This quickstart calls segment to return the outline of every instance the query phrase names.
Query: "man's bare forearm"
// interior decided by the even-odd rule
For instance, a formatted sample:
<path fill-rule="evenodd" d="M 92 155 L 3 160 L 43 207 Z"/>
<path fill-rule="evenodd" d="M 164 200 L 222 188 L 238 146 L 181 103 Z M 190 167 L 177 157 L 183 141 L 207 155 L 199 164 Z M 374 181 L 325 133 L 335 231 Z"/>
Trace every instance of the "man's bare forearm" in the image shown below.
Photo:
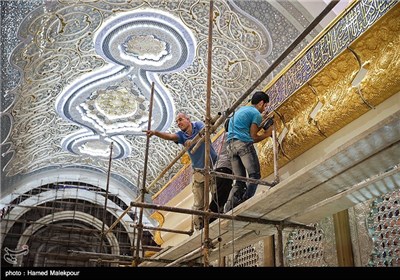
<path fill-rule="evenodd" d="M 145 130 L 146 134 L 151 137 L 152 136 L 154 135 L 165 140 L 177 141 L 178 139 L 177 135 L 172 133 L 163 132 L 155 130 Z"/>

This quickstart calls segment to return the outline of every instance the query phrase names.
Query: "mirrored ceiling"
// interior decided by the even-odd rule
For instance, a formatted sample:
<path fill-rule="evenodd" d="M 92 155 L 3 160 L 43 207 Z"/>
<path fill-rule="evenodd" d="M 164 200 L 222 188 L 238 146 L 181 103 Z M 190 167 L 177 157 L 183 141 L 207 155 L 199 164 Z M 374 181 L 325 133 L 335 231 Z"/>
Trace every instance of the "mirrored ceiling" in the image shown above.
<path fill-rule="evenodd" d="M 146 138 L 142 130 L 147 128 L 150 108 L 150 95 L 154 83 L 154 100 L 151 124 L 152 129 L 174 132 L 178 129 L 173 120 L 177 111 L 185 111 L 195 120 L 204 120 L 206 100 L 209 4 L 208 0 L 165 1 L 105 0 L 18 0 L 14 1 L 1 1 L 1 133 L 1 174 L 2 198 L 19 188 L 27 190 L 49 183 L 59 182 L 67 185 L 70 181 L 104 188 L 109 175 L 111 191 L 128 202 L 139 194 L 145 162 Z M 212 80 L 211 111 L 213 115 L 226 110 L 255 82 L 327 5 L 329 1 L 222 1 L 214 1 L 213 16 L 211 76 Z M 150 142 L 146 184 L 150 184 L 180 151 L 181 147 L 173 143 L 153 137 Z M 283 61 L 257 88 L 263 88 L 287 64 L 350 2 L 341 0 L 332 11 Z M 184 165 L 177 163 L 148 191 L 152 196 L 169 181 Z"/>

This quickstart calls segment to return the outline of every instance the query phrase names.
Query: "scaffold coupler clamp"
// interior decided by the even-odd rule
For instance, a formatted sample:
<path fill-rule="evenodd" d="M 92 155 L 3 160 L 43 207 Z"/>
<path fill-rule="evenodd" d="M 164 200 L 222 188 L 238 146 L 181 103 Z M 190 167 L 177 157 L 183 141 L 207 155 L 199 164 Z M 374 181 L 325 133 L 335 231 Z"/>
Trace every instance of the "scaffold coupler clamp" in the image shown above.
<path fill-rule="evenodd" d="M 270 186 L 269 189 L 273 188 L 275 186 L 279 183 L 279 179 L 274 179 L 276 180 L 272 181 Z"/>

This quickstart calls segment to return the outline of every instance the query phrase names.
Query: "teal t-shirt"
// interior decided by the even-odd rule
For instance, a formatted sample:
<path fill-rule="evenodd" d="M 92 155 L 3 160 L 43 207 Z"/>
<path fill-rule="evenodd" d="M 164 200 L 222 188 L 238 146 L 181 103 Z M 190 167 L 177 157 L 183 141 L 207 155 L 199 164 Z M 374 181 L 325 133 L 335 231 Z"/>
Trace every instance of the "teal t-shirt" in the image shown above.
<path fill-rule="evenodd" d="M 254 142 L 254 141 L 250 134 L 250 128 L 252 123 L 255 123 L 259 127 L 261 123 L 262 117 L 259 111 L 253 106 L 244 106 L 234 113 L 234 114 L 230 119 L 229 123 L 227 141 L 234 139 L 237 139 L 244 142 Z"/>

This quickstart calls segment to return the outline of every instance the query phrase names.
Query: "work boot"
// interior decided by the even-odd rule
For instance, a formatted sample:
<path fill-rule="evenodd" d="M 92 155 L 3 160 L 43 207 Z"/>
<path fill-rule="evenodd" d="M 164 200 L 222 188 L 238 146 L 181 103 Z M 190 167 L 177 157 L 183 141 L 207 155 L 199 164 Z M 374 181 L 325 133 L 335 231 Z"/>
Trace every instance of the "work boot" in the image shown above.
<path fill-rule="evenodd" d="M 232 198 L 227 201 L 224 207 L 224 213 L 226 213 L 230 211 L 230 210 L 234 208 L 241 203 L 241 201 L 238 197 L 234 196 Z"/>
<path fill-rule="evenodd" d="M 244 194 L 246 190 L 246 189 L 241 188 L 238 186 L 234 186 L 231 191 L 228 198 L 227 202 L 225 204 L 224 209 L 224 213 L 226 213 L 237 206 L 243 202 L 242 197 Z"/>

